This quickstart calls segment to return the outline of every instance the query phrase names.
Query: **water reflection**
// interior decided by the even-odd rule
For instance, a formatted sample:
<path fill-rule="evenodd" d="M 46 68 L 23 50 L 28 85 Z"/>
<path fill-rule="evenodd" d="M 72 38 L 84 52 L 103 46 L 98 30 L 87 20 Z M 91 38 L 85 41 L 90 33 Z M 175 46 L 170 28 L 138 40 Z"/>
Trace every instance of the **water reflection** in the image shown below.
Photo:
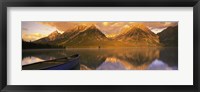
<path fill-rule="evenodd" d="M 29 57 L 24 57 L 23 60 L 25 62 L 22 62 L 22 65 L 31 64 L 32 63 L 46 61 L 37 57 L 31 56 Z"/>
<path fill-rule="evenodd" d="M 127 68 L 128 67 L 124 66 L 123 61 L 113 57 L 109 57 L 107 58 L 106 58 L 105 62 L 103 62 L 98 68 L 97 66 L 97 70 L 123 70 Z"/>
<path fill-rule="evenodd" d="M 176 66 L 170 67 L 169 65 L 162 61 L 156 59 L 156 60 L 151 63 L 148 67 L 147 69 L 150 70 L 177 70 L 177 67 Z"/>
<path fill-rule="evenodd" d="M 31 63 L 41 61 L 57 58 L 68 56 L 75 54 L 80 54 L 81 58 L 80 59 L 80 69 L 83 70 L 177 70 L 178 68 L 178 49 L 176 48 L 120 48 L 116 49 L 64 49 L 66 50 L 60 49 L 54 49 L 48 50 L 50 49 L 42 50 L 27 50 L 23 51 L 22 59 L 22 64 L 28 64 L 27 62 Z M 39 58 L 38 60 L 34 59 L 34 61 L 32 58 L 32 62 L 28 62 L 31 60 L 26 57 L 35 57 Z"/>

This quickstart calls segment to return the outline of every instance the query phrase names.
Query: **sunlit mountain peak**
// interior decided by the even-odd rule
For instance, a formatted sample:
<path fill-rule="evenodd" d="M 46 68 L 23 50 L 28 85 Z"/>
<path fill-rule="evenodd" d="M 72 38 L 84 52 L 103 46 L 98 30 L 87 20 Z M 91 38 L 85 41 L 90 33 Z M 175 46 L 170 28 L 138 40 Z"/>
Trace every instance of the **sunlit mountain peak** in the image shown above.
<path fill-rule="evenodd" d="M 63 31 L 57 30 L 58 33 L 63 34 L 65 32 Z"/>
<path fill-rule="evenodd" d="M 141 23 L 133 23 L 129 25 L 126 25 L 122 28 L 120 33 L 118 34 L 121 35 L 128 34 L 128 33 L 136 31 L 139 29 L 144 32 L 150 33 L 151 35 L 155 35 L 147 26 Z"/>
<path fill-rule="evenodd" d="M 132 29 L 133 28 L 136 29 L 134 28 L 139 28 L 143 30 L 144 31 L 150 31 L 150 30 L 145 24 L 139 23 L 133 23 L 130 25 Z"/>
<path fill-rule="evenodd" d="M 88 29 L 96 29 L 98 27 L 94 24 L 78 24 L 80 25 L 76 25 L 70 29 L 72 30 L 70 31 L 84 31 Z"/>
<path fill-rule="evenodd" d="M 49 35 L 49 36 L 54 35 L 58 35 L 60 33 L 56 30 L 50 34 Z"/>
<path fill-rule="evenodd" d="M 84 31 L 88 26 L 85 24 L 78 24 L 80 25 L 76 25 L 70 29 L 72 30 L 70 31 Z"/>
<path fill-rule="evenodd" d="M 114 38 L 117 34 L 107 34 L 106 37 L 110 38 Z"/>
<path fill-rule="evenodd" d="M 51 41 L 57 39 L 58 36 L 61 35 L 57 30 L 48 35 L 49 40 Z"/>
<path fill-rule="evenodd" d="M 101 28 L 95 24 L 88 24 L 86 28 L 84 29 L 87 30 L 99 30 Z"/>
<path fill-rule="evenodd" d="M 94 29 L 98 27 L 97 26 L 96 24 L 91 24 L 87 26 L 89 27 L 88 28 Z"/>
<path fill-rule="evenodd" d="M 122 34 L 126 33 L 130 30 L 130 26 L 128 25 L 126 25 L 122 27 L 121 30 L 122 30 L 121 33 L 118 34 Z"/>

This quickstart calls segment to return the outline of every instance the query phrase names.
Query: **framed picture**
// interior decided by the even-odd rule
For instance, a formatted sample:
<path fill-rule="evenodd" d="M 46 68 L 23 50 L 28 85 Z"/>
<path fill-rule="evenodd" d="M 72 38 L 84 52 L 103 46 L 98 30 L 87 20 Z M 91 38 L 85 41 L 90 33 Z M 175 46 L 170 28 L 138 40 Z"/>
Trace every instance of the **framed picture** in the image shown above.
<path fill-rule="evenodd" d="M 169 92 L 173 91 L 180 92 L 188 92 L 199 91 L 199 68 L 198 47 L 199 42 L 198 38 L 199 32 L 199 8 L 200 10 L 199 0 L 175 0 L 171 1 L 161 0 L 117 0 L 113 1 L 107 0 L 96 1 L 88 0 L 49 0 L 45 1 L 37 0 L 30 1 L 20 0 L 7 0 L 0 3 L 1 11 L 1 42 L 1 57 L 1 91 L 35 91 L 47 91 L 49 90 L 56 91 L 129 91 L 151 92 L 158 91 L 162 91 Z"/>

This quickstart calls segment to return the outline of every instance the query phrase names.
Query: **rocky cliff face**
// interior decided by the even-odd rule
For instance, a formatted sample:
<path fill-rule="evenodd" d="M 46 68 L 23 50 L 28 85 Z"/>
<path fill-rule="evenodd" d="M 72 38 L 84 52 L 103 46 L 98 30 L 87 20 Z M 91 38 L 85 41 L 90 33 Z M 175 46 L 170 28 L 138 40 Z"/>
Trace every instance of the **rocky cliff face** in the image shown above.
<path fill-rule="evenodd" d="M 163 32 L 158 33 L 159 39 L 161 44 L 163 44 L 165 46 L 170 46 L 174 47 L 178 46 L 178 26 L 173 26 L 175 27 L 169 27 L 162 31 Z"/>

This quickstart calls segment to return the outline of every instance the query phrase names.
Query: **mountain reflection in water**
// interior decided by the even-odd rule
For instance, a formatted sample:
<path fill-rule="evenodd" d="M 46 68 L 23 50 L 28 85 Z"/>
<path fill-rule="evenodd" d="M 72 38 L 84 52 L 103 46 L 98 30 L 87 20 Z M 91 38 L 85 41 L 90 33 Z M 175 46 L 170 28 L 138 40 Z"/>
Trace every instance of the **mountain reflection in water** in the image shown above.
<path fill-rule="evenodd" d="M 23 60 L 22 61 L 22 65 L 49 60 L 62 57 L 69 56 L 75 54 L 80 54 L 80 70 L 177 70 L 178 68 L 178 48 L 122 48 L 112 49 L 104 48 L 98 49 L 92 48 L 94 49 L 79 48 L 75 48 L 77 49 L 53 49 L 33 50 L 23 50 L 22 56 Z"/>
<path fill-rule="evenodd" d="M 22 60 L 26 62 L 22 62 L 22 65 L 24 65 L 32 63 L 44 61 L 44 60 L 37 57 L 32 56 L 28 57 L 22 58 L 24 59 Z"/>

